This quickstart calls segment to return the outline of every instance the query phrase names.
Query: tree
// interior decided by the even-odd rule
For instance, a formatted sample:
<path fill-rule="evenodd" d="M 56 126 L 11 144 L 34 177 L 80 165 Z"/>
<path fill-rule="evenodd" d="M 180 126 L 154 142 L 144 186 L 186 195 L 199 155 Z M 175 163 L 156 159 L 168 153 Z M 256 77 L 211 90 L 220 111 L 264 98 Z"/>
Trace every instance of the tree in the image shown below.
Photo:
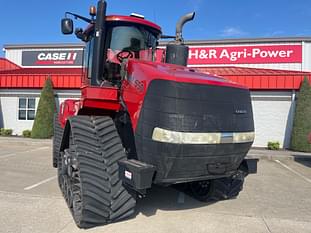
<path fill-rule="evenodd" d="M 307 77 L 305 77 L 300 87 L 300 90 L 297 96 L 296 106 L 293 126 L 291 138 L 291 149 L 294 150 L 307 152 L 311 152 L 311 145 L 309 141 L 309 136 L 311 132 L 311 87 Z"/>
<path fill-rule="evenodd" d="M 52 80 L 49 77 L 45 82 L 44 86 L 41 92 L 38 106 L 35 119 L 32 130 L 31 135 L 32 138 L 51 138 L 53 135 L 53 117 L 55 110 L 56 105 L 54 96 Z"/>

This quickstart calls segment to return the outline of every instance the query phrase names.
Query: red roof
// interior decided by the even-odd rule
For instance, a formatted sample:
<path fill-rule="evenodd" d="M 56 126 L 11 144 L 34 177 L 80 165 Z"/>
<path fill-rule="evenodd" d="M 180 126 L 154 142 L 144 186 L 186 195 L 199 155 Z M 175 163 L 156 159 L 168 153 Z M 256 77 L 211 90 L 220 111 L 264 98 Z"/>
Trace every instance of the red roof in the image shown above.
<path fill-rule="evenodd" d="M 82 69 L 80 68 L 17 68 L 19 69 L 14 69 L 0 70 L 0 88 L 42 88 L 46 79 L 49 77 L 52 79 L 54 88 L 59 89 L 79 89 L 81 85 L 81 81 Z"/>
<path fill-rule="evenodd" d="M 39 74 L 46 75 L 69 74 L 82 74 L 82 69 L 80 68 L 18 68 L 20 69 L 5 70 L 1 71 L 0 69 L 0 75 L 11 75 L 15 74 L 32 75 L 37 75 Z"/>
<path fill-rule="evenodd" d="M 0 72 L 3 71 L 5 71 L 15 69 L 19 69 L 20 67 L 12 62 L 4 58 L 1 58 L 0 56 Z"/>
<path fill-rule="evenodd" d="M 0 88 L 42 88 L 46 79 L 51 76 L 53 83 L 55 89 L 79 89 L 81 85 L 82 68 L 22 68 L 6 59 L 0 58 Z M 300 84 L 304 77 L 307 77 L 311 83 L 311 72 L 306 72 L 282 70 L 265 69 L 238 67 L 222 67 L 200 67 L 196 69 L 202 72 L 224 77 L 238 83 L 246 86 L 252 90 L 299 90 Z"/>
<path fill-rule="evenodd" d="M 301 81 L 306 77 L 307 77 L 311 83 L 311 73 L 309 72 L 282 70 L 267 69 L 257 68 L 233 67 L 217 67 L 206 67 L 196 68 L 201 72 L 208 73 L 210 74 L 224 77 L 241 84 L 244 85 L 253 90 L 261 89 L 270 90 L 295 90 L 299 89 Z"/>

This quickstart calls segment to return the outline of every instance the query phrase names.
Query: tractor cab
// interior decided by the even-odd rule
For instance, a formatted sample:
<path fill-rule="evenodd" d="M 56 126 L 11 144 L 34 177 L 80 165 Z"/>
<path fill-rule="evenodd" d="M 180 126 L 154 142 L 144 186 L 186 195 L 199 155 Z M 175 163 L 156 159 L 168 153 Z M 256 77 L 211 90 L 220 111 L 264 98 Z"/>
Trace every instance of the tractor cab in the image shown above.
<path fill-rule="evenodd" d="M 107 26 L 107 41 L 106 39 L 107 47 L 107 61 L 117 63 L 122 63 L 123 59 L 130 58 L 140 59 L 141 60 L 154 61 L 155 57 L 155 53 L 160 32 L 156 31 L 152 28 L 145 25 L 134 24 L 126 21 L 122 22 L 119 21 L 117 22 L 110 21 Z"/>
<path fill-rule="evenodd" d="M 91 7 L 90 11 L 91 19 L 68 12 L 65 14 L 70 14 L 89 23 L 89 25 L 85 30 L 78 28 L 75 31 L 76 36 L 83 41 L 86 42 L 83 65 L 83 83 L 86 85 L 99 86 L 116 85 L 120 83 L 120 75 L 121 63 L 125 60 L 130 58 L 148 61 L 155 61 L 156 50 L 161 33 L 161 28 L 157 25 L 144 19 L 143 16 L 136 14 L 131 14 L 131 16 L 120 16 L 116 15 L 108 16 L 104 14 L 97 14 L 95 8 Z M 73 31 L 73 24 L 72 20 L 66 17 L 62 22 L 62 32 L 65 34 L 71 34 Z M 98 64 L 91 61 L 98 60 Z M 97 25 L 103 26 L 97 29 Z M 93 18 L 96 15 L 96 19 Z M 106 20 L 101 20 L 103 18 Z M 93 67 L 94 65 L 98 67 Z"/>
<path fill-rule="evenodd" d="M 146 25 L 143 19 L 132 19 L 133 16 L 128 17 L 122 16 L 108 16 L 106 19 L 106 27 L 104 49 L 105 53 L 104 53 L 102 65 L 104 68 L 102 79 L 100 81 L 100 86 L 107 85 L 118 85 L 120 82 L 120 76 L 121 64 L 126 60 L 132 58 L 147 61 L 155 61 L 156 51 L 161 31 L 157 28 Z M 95 38 L 94 29 L 90 31 L 89 29 L 85 32 L 88 33 L 84 61 L 84 83 L 88 84 L 92 76 L 92 58 L 94 55 L 94 44 Z"/>

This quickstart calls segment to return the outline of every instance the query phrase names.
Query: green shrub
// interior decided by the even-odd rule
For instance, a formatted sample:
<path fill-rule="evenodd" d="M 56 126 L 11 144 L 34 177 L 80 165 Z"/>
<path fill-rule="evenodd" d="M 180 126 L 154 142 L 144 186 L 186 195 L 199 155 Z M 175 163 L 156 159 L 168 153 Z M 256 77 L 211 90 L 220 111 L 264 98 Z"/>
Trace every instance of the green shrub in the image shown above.
<path fill-rule="evenodd" d="M 280 143 L 277 141 L 272 141 L 268 142 L 267 148 L 270 150 L 279 150 L 280 148 Z"/>
<path fill-rule="evenodd" d="M 0 135 L 3 136 L 11 136 L 13 132 L 13 130 L 11 129 L 7 129 L 1 128 L 0 131 Z"/>
<path fill-rule="evenodd" d="M 290 149 L 298 151 L 311 152 L 311 145 L 309 142 L 309 137 L 311 130 L 311 87 L 306 76 L 300 87 L 300 91 L 297 95 L 296 107 L 295 111 L 294 120 L 291 138 L 291 144 Z"/>
<path fill-rule="evenodd" d="M 23 137 L 27 137 L 27 138 L 31 137 L 31 130 L 24 130 L 22 133 Z"/>
<path fill-rule="evenodd" d="M 11 136 L 13 132 L 13 130 L 11 129 L 5 129 L 4 133 L 6 137 L 7 136 Z"/>
<path fill-rule="evenodd" d="M 51 138 L 53 135 L 53 117 L 55 110 L 55 101 L 52 82 L 50 78 L 48 78 L 45 83 L 43 88 L 41 92 L 40 98 L 37 110 L 35 119 L 31 133 L 31 137 L 34 138 Z"/>

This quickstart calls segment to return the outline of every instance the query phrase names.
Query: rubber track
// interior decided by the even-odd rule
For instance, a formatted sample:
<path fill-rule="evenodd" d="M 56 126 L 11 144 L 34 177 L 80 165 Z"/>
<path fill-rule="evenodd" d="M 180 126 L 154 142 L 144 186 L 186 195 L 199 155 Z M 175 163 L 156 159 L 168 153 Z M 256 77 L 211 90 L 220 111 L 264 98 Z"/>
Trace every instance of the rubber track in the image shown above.
<path fill-rule="evenodd" d="M 212 181 L 212 192 L 209 201 L 217 201 L 229 199 L 237 197 L 242 190 L 244 181 L 244 175 L 239 177 L 230 178 L 232 177 L 217 179 L 216 179 Z"/>
<path fill-rule="evenodd" d="M 82 199 L 83 206 L 82 215 L 75 219 L 76 222 L 79 227 L 86 228 L 118 221 L 133 215 L 135 211 L 136 200 L 128 192 L 123 186 L 118 173 L 118 161 L 126 159 L 125 153 L 113 121 L 110 117 L 103 116 L 99 117 L 93 116 L 76 116 L 70 120 L 73 139 L 73 143 L 76 147 L 78 157 L 80 172 Z"/>
<path fill-rule="evenodd" d="M 211 184 L 210 190 L 207 196 L 206 197 L 198 196 L 194 193 L 192 189 L 186 189 L 186 192 L 189 193 L 195 198 L 200 201 L 205 202 L 211 203 L 223 200 L 225 200 L 237 197 L 242 189 L 243 189 L 244 177 L 246 177 L 242 173 L 235 177 L 233 177 L 223 178 L 211 180 Z"/>
<path fill-rule="evenodd" d="M 63 134 L 63 129 L 62 129 L 60 124 L 58 120 L 57 113 L 55 113 L 54 116 L 54 125 L 53 142 L 53 167 L 57 168 L 57 161 L 59 157 L 59 156 L 61 141 Z"/>

